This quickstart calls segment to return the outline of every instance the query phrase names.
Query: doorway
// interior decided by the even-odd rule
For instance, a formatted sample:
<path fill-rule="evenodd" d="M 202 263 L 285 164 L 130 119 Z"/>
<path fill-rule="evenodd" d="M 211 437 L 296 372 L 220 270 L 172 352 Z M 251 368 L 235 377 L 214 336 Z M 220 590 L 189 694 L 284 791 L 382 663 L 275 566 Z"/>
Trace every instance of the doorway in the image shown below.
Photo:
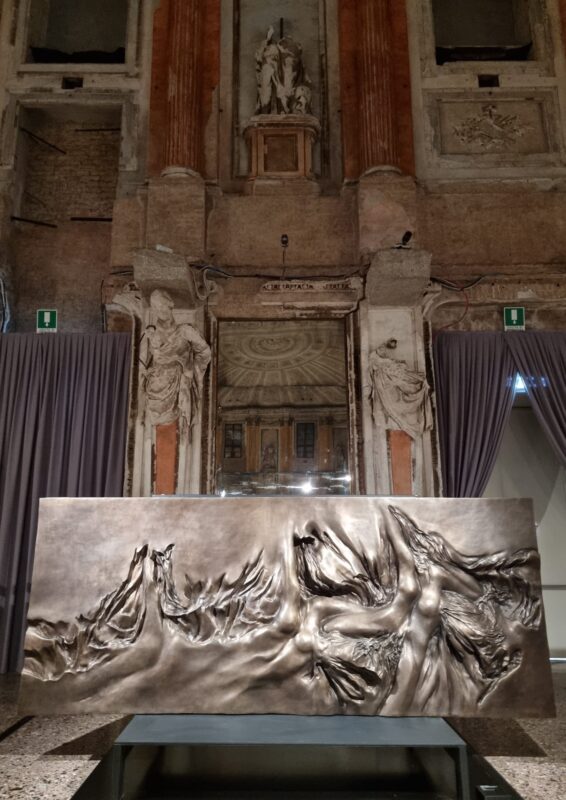
<path fill-rule="evenodd" d="M 348 372 L 345 323 L 343 319 L 313 320 L 220 321 L 218 328 L 218 351 L 215 461 L 216 493 L 225 496 L 252 495 L 350 495 L 353 488 L 348 380 Z"/>

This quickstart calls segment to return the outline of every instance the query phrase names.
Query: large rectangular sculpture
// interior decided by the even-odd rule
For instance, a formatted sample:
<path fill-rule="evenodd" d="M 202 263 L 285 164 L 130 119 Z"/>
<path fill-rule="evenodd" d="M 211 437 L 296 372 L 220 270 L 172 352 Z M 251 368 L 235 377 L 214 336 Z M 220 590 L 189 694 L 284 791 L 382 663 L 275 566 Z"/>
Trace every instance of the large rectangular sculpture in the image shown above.
<path fill-rule="evenodd" d="M 500 716 L 552 715 L 554 710 L 541 595 L 539 563 L 530 501 L 360 497 L 312 498 L 267 498 L 51 499 L 42 501 L 27 636 L 21 699 L 23 709 L 45 713 L 105 712 L 144 713 L 245 713 Z"/>

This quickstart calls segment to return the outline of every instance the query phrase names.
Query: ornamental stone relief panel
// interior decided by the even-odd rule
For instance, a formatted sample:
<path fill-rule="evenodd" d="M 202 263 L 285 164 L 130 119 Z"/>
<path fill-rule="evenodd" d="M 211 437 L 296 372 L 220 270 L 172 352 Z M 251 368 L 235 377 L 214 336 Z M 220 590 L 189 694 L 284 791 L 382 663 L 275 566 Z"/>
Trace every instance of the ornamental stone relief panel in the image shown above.
<path fill-rule="evenodd" d="M 549 141 L 546 131 L 544 106 L 541 100 L 490 100 L 484 102 L 470 101 L 453 102 L 446 100 L 439 101 L 440 133 L 440 150 L 442 154 L 468 155 L 501 154 L 533 154 L 549 152 Z"/>
<path fill-rule="evenodd" d="M 540 583 L 540 566 L 530 501 L 417 498 L 268 498 L 114 499 L 42 499 L 20 705 L 29 713 L 121 712 L 126 713 L 276 713 L 411 716 L 524 716 L 554 713 Z"/>
<path fill-rule="evenodd" d="M 538 87 L 525 96 L 525 92 L 433 91 L 425 92 L 425 144 L 428 169 L 439 173 L 445 171 L 447 175 L 470 177 L 504 169 L 509 176 L 524 175 L 529 168 L 537 175 L 556 173 L 556 168 L 563 170 L 566 158 L 558 95 L 554 89 L 542 89 Z"/>

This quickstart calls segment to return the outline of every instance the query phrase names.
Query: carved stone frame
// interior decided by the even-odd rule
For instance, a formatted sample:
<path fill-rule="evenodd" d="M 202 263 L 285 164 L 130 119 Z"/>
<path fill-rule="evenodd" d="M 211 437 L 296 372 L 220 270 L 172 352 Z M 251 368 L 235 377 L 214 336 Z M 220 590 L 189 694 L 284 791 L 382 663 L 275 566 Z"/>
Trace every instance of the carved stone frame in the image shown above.
<path fill-rule="evenodd" d="M 16 47 L 17 71 L 21 73 L 31 72 L 36 73 L 42 72 L 81 73 L 120 73 L 131 74 L 137 72 L 137 65 L 139 57 L 138 43 L 140 20 L 142 13 L 142 0 L 127 0 L 128 12 L 126 27 L 125 54 L 125 61 L 121 64 L 39 64 L 27 63 L 25 59 L 29 36 L 29 25 L 33 0 L 25 0 L 20 5 L 19 9 L 14 11 L 18 16 L 17 22 L 18 30 Z"/>
<path fill-rule="evenodd" d="M 337 318 L 344 320 L 348 407 L 348 458 L 349 470 L 352 477 L 351 491 L 353 495 L 365 494 L 365 481 L 363 465 L 363 443 L 361 411 L 361 378 L 359 352 L 360 321 L 358 309 L 349 312 L 337 313 L 335 308 L 329 304 L 326 310 L 322 302 L 318 311 L 294 313 L 290 311 L 285 317 L 276 312 L 270 314 L 267 309 L 263 315 L 253 318 L 258 321 L 311 320 Z M 222 309 L 209 307 L 205 314 L 205 337 L 212 351 L 212 360 L 206 375 L 203 396 L 201 494 L 212 495 L 216 494 L 216 468 L 217 389 L 218 363 L 219 323 L 226 321 L 245 321 Z"/>
<path fill-rule="evenodd" d="M 432 0 L 407 1 L 412 68 L 411 73 L 416 162 L 418 177 L 430 180 L 462 180 L 496 176 L 502 178 L 563 177 L 566 169 L 566 156 L 563 129 L 566 116 L 566 71 L 562 59 L 556 57 L 561 50 L 561 22 L 558 0 L 528 0 L 535 57 L 527 62 L 479 61 L 456 62 L 440 65 L 436 63 Z M 514 152 L 473 156 L 446 157 L 441 154 L 438 103 L 452 99 L 483 103 L 529 98 L 541 104 L 548 141 L 548 151 L 525 156 Z M 501 84 L 494 88 L 479 87 L 479 74 L 498 75 Z"/>

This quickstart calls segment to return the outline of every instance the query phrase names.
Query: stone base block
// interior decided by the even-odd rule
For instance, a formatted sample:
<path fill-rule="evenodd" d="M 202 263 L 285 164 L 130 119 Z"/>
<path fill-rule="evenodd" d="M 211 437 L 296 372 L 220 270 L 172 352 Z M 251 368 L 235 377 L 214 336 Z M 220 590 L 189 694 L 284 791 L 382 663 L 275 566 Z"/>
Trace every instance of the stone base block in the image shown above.
<path fill-rule="evenodd" d="M 266 195 L 319 196 L 321 192 L 319 184 L 314 180 L 306 178 L 262 178 L 258 177 L 247 181 L 245 187 L 245 194 L 250 195 Z"/>

